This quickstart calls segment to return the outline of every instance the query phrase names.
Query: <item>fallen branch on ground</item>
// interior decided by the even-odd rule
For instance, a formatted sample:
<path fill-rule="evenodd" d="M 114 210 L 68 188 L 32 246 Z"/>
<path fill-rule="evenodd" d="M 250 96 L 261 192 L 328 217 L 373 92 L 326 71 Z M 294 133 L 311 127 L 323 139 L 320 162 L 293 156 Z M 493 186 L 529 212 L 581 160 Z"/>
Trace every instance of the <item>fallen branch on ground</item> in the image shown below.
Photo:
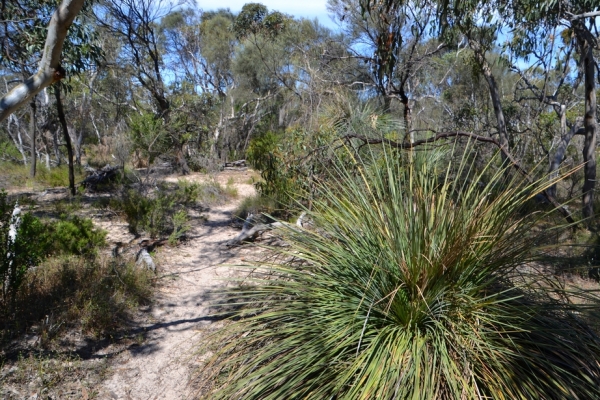
<path fill-rule="evenodd" d="M 87 166 L 86 169 L 89 175 L 79 184 L 87 188 L 93 187 L 99 184 L 106 183 L 114 179 L 117 175 L 118 171 L 123 168 L 120 166 L 113 167 L 108 164 L 99 171 Z"/>
<path fill-rule="evenodd" d="M 244 159 L 240 160 L 239 160 L 231 162 L 226 162 L 224 163 L 224 167 L 246 167 L 246 160 Z"/>
<path fill-rule="evenodd" d="M 225 246 L 231 247 L 240 245 L 244 242 L 253 241 L 260 235 L 267 231 L 273 230 L 273 229 L 286 227 L 293 230 L 298 231 L 302 226 L 302 222 L 306 215 L 306 213 L 302 213 L 295 225 L 278 221 L 271 223 L 265 223 L 261 222 L 264 218 L 263 214 L 249 216 L 244 223 L 242 230 L 238 236 L 226 242 Z"/>

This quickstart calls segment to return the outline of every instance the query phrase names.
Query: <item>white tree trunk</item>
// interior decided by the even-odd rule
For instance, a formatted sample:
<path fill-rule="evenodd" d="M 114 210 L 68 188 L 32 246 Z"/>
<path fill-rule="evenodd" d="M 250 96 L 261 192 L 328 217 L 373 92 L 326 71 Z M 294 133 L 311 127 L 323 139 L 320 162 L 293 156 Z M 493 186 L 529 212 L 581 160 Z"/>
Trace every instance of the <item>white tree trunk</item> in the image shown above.
<path fill-rule="evenodd" d="M 6 299 L 9 292 L 13 282 L 15 278 L 13 261 L 15 257 L 14 248 L 15 242 L 16 244 L 17 234 L 21 221 L 21 210 L 16 201 L 13 211 L 9 227 L 7 248 L 8 250 L 7 254 L 8 266 L 3 287 L 4 291 L 3 295 Z"/>
<path fill-rule="evenodd" d="M 16 110 L 29 102 L 31 98 L 46 87 L 64 77 L 64 71 L 60 65 L 61 56 L 63 44 L 69 28 L 84 4 L 84 0 L 63 0 L 58 8 L 52 17 L 48 27 L 48 31 L 42 59 L 39 65 L 38 71 L 24 82 L 18 85 L 0 99 L 0 122 L 5 119 Z"/>

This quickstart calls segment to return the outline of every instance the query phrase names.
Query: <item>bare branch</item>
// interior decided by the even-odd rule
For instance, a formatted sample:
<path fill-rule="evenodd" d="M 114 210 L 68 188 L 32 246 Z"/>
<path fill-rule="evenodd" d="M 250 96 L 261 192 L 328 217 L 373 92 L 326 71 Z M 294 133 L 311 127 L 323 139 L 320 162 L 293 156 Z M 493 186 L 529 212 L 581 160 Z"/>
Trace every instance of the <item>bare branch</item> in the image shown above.
<path fill-rule="evenodd" d="M 594 12 L 589 12 L 575 15 L 575 14 L 568 13 L 566 14 L 570 15 L 570 20 L 573 21 L 587 18 L 596 17 L 600 16 L 600 11 L 592 11 Z"/>
<path fill-rule="evenodd" d="M 437 141 L 454 137 L 466 137 L 481 142 L 494 144 L 503 154 L 512 165 L 528 182 L 533 183 L 534 181 L 524 167 L 516 160 L 514 156 L 495 139 L 490 137 L 478 135 L 471 132 L 459 131 L 449 131 L 438 133 L 432 137 L 412 142 L 398 142 L 384 138 L 368 138 L 364 136 L 355 134 L 348 134 L 342 137 L 341 140 L 357 139 L 366 144 L 385 144 L 398 149 L 412 149 L 419 146 Z M 555 197 L 546 190 L 541 192 L 547 200 L 557 209 L 562 213 L 565 218 L 569 223 L 574 224 L 575 222 L 569 211 L 558 202 Z"/>

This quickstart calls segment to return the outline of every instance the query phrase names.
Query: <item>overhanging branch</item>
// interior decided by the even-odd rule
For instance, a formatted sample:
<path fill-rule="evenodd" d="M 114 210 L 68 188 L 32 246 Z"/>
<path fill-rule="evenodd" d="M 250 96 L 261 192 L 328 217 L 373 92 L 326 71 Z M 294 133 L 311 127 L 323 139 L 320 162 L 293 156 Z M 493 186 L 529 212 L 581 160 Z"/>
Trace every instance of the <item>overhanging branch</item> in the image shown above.
<path fill-rule="evenodd" d="M 463 131 L 450 131 L 446 132 L 437 133 L 432 137 L 411 142 L 398 142 L 384 138 L 369 138 L 361 135 L 353 134 L 347 134 L 340 139 L 345 140 L 349 140 L 354 139 L 362 141 L 363 143 L 372 145 L 379 144 L 384 144 L 397 149 L 408 150 L 416 147 L 446 139 L 457 137 L 465 137 L 479 142 L 490 143 L 497 147 L 516 170 L 530 183 L 534 183 L 534 180 L 527 171 L 508 150 L 503 147 L 496 139 L 489 137 L 475 134 L 475 133 Z M 555 197 L 546 190 L 542 190 L 542 194 L 554 207 L 560 211 L 569 223 L 574 224 L 576 223 L 569 211 L 557 201 Z"/>
<path fill-rule="evenodd" d="M 85 0 L 63 0 L 58 8 L 53 15 L 49 24 L 43 55 L 37 72 L 32 76 L 14 88 L 0 99 L 0 121 L 2 121 L 19 108 L 28 103 L 32 97 L 54 82 L 64 77 L 64 71 L 60 65 L 62 49 L 67 32 L 73 21 L 82 8 Z"/>

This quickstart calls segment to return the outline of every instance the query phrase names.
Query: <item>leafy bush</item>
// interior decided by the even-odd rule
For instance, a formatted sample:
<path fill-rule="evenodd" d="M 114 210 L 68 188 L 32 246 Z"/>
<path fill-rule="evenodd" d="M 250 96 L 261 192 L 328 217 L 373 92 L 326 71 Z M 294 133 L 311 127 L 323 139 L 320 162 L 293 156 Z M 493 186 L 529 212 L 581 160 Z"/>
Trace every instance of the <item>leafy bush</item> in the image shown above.
<path fill-rule="evenodd" d="M 75 216 L 70 217 L 62 219 L 56 222 L 47 224 L 45 234 L 47 238 L 46 240 L 51 243 L 47 253 L 62 255 L 60 254 L 90 256 L 96 254 L 97 250 L 105 245 L 106 232 L 94 228 L 92 220 Z"/>
<path fill-rule="evenodd" d="M 11 224 L 17 220 L 12 216 L 16 206 L 14 202 L 9 201 L 5 192 L 0 192 L 0 279 L 2 279 L 2 300 L 3 308 L 6 313 L 14 312 L 14 301 L 26 273 L 29 268 L 36 266 L 49 255 L 75 255 L 90 256 L 95 254 L 98 247 L 103 246 L 105 242 L 105 232 L 95 229 L 91 220 L 74 216 L 56 221 L 43 222 L 29 213 L 21 213 L 18 217 L 20 221 L 14 242 L 8 237 Z"/>
<path fill-rule="evenodd" d="M 181 239 L 183 238 L 186 232 L 190 230 L 190 225 L 188 222 L 188 216 L 186 210 L 180 210 L 174 214 L 172 218 L 173 224 L 173 230 L 168 239 L 170 245 L 174 245 Z"/>
<path fill-rule="evenodd" d="M 191 207 L 199 202 L 205 205 L 221 201 L 227 197 L 233 197 L 233 193 L 229 192 L 221 187 L 218 182 L 213 180 L 202 184 L 179 181 L 175 188 L 166 184 L 159 185 L 152 193 L 137 189 L 127 189 L 117 198 L 111 199 L 109 205 L 113 209 L 123 212 L 128 223 L 130 231 L 135 234 L 145 232 L 153 238 L 170 235 L 171 242 L 177 238 L 181 238 L 188 228 L 186 207 Z"/>
<path fill-rule="evenodd" d="M 171 211 L 175 204 L 175 199 L 163 190 L 158 190 L 153 197 L 147 196 L 134 189 L 130 189 L 125 191 L 119 199 L 111 200 L 110 204 L 111 208 L 123 211 L 129 226 L 130 231 L 135 234 L 145 231 L 153 238 L 157 237 L 169 230 Z"/>
<path fill-rule="evenodd" d="M 260 171 L 263 179 L 255 184 L 258 191 L 261 195 L 272 198 L 282 206 L 288 205 L 290 193 L 295 191 L 293 178 L 285 165 L 284 157 L 280 151 L 278 137 L 273 133 L 269 132 L 255 138 L 251 141 L 247 151 L 246 157 L 249 163 L 256 169 Z"/>
<path fill-rule="evenodd" d="M 14 300 L 27 269 L 37 264 L 47 252 L 48 244 L 48 238 L 45 234 L 45 226 L 36 218 L 28 214 L 21 215 L 12 213 L 16 208 L 14 202 L 8 201 L 6 192 L 0 190 L 0 278 L 2 282 L 2 301 L 4 313 L 10 313 L 14 311 Z M 11 235 L 11 224 L 19 228 Z"/>
<path fill-rule="evenodd" d="M 553 276 L 534 274 L 529 262 L 535 258 L 535 245 L 544 241 L 531 229 L 536 223 L 535 214 L 524 217 L 519 213 L 524 202 L 542 189 L 547 182 L 530 185 L 519 181 L 507 182 L 502 171 L 477 170 L 469 163 L 445 167 L 444 158 L 421 152 L 401 161 L 390 148 L 372 150 L 373 158 L 356 162 L 357 168 L 336 170 L 338 185 L 320 184 L 312 218 L 318 230 L 284 229 L 281 234 L 290 246 L 272 250 L 289 262 L 248 267 L 255 279 L 249 284 L 245 274 L 240 286 L 224 290 L 216 306 L 232 319 L 211 340 L 206 350 L 214 351 L 204 369 L 203 382 L 213 382 L 215 387 L 205 387 L 207 399 L 468 399 L 484 398 L 507 399 L 589 399 L 597 397 L 600 378 L 600 338 L 582 317 L 598 307 L 597 297 L 584 291 L 568 292 Z M 492 178 L 480 185 L 483 173 Z"/>
<path fill-rule="evenodd" d="M 155 156 L 168 152 L 171 142 L 167 130 L 165 129 L 164 122 L 161 118 L 152 113 L 144 113 L 140 115 L 136 114 L 132 115 L 129 125 L 132 150 L 138 151 L 146 158 L 150 164 L 154 162 Z"/>

